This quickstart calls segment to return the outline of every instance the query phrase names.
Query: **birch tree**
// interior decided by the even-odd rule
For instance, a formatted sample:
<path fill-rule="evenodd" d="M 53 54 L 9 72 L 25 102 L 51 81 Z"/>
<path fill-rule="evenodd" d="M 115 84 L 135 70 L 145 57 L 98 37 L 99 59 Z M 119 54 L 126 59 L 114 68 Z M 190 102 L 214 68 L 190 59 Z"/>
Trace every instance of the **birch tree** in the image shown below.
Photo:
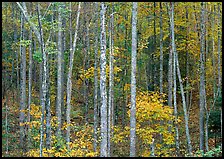
<path fill-rule="evenodd" d="M 78 31 L 79 21 L 80 12 L 81 6 L 81 2 L 79 2 L 77 14 L 76 24 L 74 38 L 73 44 L 74 45 L 70 46 L 70 50 L 69 67 L 67 81 L 67 92 L 66 90 L 67 97 L 66 102 L 67 106 L 66 115 L 67 125 L 67 129 L 66 138 L 67 148 L 70 149 L 69 142 L 70 144 L 70 126 L 71 120 L 70 122 L 71 105 L 71 99 L 72 83 L 71 79 L 72 77 L 72 73 L 74 57 L 74 53 L 76 49 L 76 44 Z M 70 23 L 70 28 L 71 26 L 71 21 Z M 70 3 L 70 7 L 71 9 L 71 5 Z M 71 34 L 70 35 L 71 37 Z"/>
<path fill-rule="evenodd" d="M 24 17 L 21 13 L 21 28 L 20 45 L 21 62 L 20 71 L 20 77 L 21 75 L 20 81 L 21 79 L 20 86 L 20 92 L 21 90 L 20 99 L 20 114 L 19 118 L 20 124 L 20 146 L 22 149 L 24 153 L 25 151 L 25 146 L 24 148 L 25 142 L 25 129 L 24 125 L 25 119 L 25 112 L 24 112 L 26 108 L 26 55 L 25 46 L 22 46 L 22 40 L 24 40 L 24 31 L 25 33 L 24 24 Z"/>
<path fill-rule="evenodd" d="M 106 41 L 105 22 L 105 17 L 106 7 L 104 3 L 105 2 L 101 2 L 100 21 L 101 34 L 100 35 L 100 45 L 101 49 L 100 60 L 100 86 L 101 104 L 101 139 L 100 156 L 102 157 L 106 157 L 108 156 L 107 141 L 107 125 L 108 127 L 107 120 L 107 100 L 106 81 Z"/>
<path fill-rule="evenodd" d="M 199 90 L 200 98 L 200 111 L 199 118 L 200 136 L 200 144 L 199 148 L 204 151 L 204 119 L 205 97 L 205 70 L 204 66 L 205 58 L 205 17 L 204 8 L 205 2 L 202 2 L 201 5 L 201 26 L 200 43 L 201 43 L 200 46 L 200 92 Z"/>
<path fill-rule="evenodd" d="M 57 62 L 58 60 L 57 69 L 57 99 L 56 110 L 57 124 L 58 122 L 57 131 L 57 137 L 59 138 L 61 135 L 61 112 L 62 96 L 62 8 L 61 4 L 59 4 L 58 9 L 58 41 L 58 47 Z"/>
<path fill-rule="evenodd" d="M 113 127 L 113 120 L 114 100 L 114 68 L 113 64 L 114 60 L 113 51 L 113 24 L 114 16 L 113 10 L 114 12 L 114 5 L 112 1 L 112 12 L 110 16 L 110 23 L 109 27 L 110 28 L 109 32 L 110 34 L 109 41 L 110 48 L 109 63 L 109 91 L 108 108 L 108 157 L 112 156 L 111 155 L 111 138 L 112 136 L 111 131 L 111 127 Z"/>
<path fill-rule="evenodd" d="M 137 2 L 133 2 L 132 13 L 132 50 L 131 67 L 131 102 L 130 119 L 130 157 L 135 157 L 136 155 L 136 62 L 137 44 Z"/>
<path fill-rule="evenodd" d="M 95 2 L 95 46 L 94 63 L 94 139 L 93 143 L 94 147 L 94 152 L 98 151 L 97 150 L 97 136 L 98 132 L 97 134 L 98 122 L 98 74 L 97 70 L 98 66 L 97 62 L 98 60 L 98 2 Z"/>
<path fill-rule="evenodd" d="M 184 93 L 183 84 L 180 71 L 179 63 L 178 58 L 178 54 L 176 52 L 175 40 L 174 27 L 174 2 L 169 2 L 171 3 L 170 6 L 169 14 L 170 18 L 171 35 L 172 39 L 172 51 L 175 57 L 176 66 L 177 70 L 178 77 L 180 85 L 182 100 L 183 107 L 184 113 L 185 126 L 186 134 L 188 149 L 189 154 L 192 155 L 192 147 L 190 137 L 188 123 L 188 117 L 187 113 L 186 104 Z"/>

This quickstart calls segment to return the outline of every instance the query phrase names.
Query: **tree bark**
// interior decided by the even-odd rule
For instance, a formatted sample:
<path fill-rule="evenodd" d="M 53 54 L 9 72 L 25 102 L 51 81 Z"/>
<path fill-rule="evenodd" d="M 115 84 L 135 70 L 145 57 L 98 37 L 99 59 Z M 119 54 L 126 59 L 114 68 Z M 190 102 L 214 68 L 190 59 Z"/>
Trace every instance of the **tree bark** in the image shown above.
<path fill-rule="evenodd" d="M 100 14 L 101 24 L 100 23 L 101 31 L 100 38 L 101 50 L 100 63 L 101 67 L 100 72 L 100 85 L 101 103 L 101 139 L 100 156 L 103 157 L 107 157 L 108 153 L 107 144 L 107 119 L 107 100 L 106 81 L 106 41 L 105 22 L 105 17 L 106 7 L 104 4 L 104 2 L 101 2 L 101 10 Z"/>
<path fill-rule="evenodd" d="M 205 90 L 205 70 L 204 66 L 205 58 L 205 21 L 204 4 L 202 1 L 201 6 L 201 30 L 200 43 L 201 41 L 200 50 L 200 93 L 199 91 L 200 97 L 200 113 L 199 118 L 200 136 L 200 150 L 203 150 L 204 152 L 204 117 L 205 99 L 205 95 L 206 97 Z"/>
<path fill-rule="evenodd" d="M 137 45 L 137 2 L 133 2 L 132 13 L 132 59 L 131 64 L 132 68 L 131 73 L 131 102 L 130 119 L 130 157 L 135 157 L 136 155 L 136 63 Z"/>
<path fill-rule="evenodd" d="M 110 31 L 109 29 L 110 35 L 110 49 L 109 66 L 109 93 L 108 110 L 108 157 L 112 156 L 111 146 L 112 130 L 111 130 L 113 126 L 113 122 L 114 102 L 114 68 L 113 61 L 114 63 L 113 48 L 113 26 L 114 28 L 113 24 L 114 18 L 113 14 L 114 10 L 114 5 L 112 1 L 112 11 L 110 19 Z"/>
<path fill-rule="evenodd" d="M 176 82 L 176 63 L 175 59 L 176 57 L 174 52 L 173 61 L 173 88 L 174 86 L 173 91 L 173 98 L 174 104 L 174 108 L 175 124 L 174 122 L 176 134 L 175 135 L 176 152 L 177 157 L 178 156 L 180 155 L 180 151 L 179 138 L 178 122 L 177 120 L 178 118 L 177 104 L 176 93 L 176 87 L 177 89 Z"/>
<path fill-rule="evenodd" d="M 179 63 L 178 58 L 178 54 L 176 52 L 175 40 L 174 27 L 174 2 L 169 2 L 171 3 L 170 12 L 170 23 L 172 39 L 172 51 L 174 54 L 176 61 L 175 59 L 176 64 L 178 77 L 180 85 L 182 99 L 183 105 L 184 114 L 185 124 L 186 134 L 188 149 L 190 155 L 192 155 L 192 147 L 190 137 L 188 123 L 188 117 L 187 113 L 186 104 L 184 93 L 182 78 L 181 77 Z"/>
<path fill-rule="evenodd" d="M 32 57 L 32 29 L 30 29 L 29 41 L 30 39 L 31 41 L 31 43 L 29 47 L 29 68 L 28 83 L 28 117 L 27 122 L 30 123 L 30 109 L 32 94 L 32 62 L 33 64 Z M 30 128 L 28 124 L 28 147 L 29 149 L 30 139 Z"/>
<path fill-rule="evenodd" d="M 163 92 L 163 27 L 162 14 L 163 16 L 162 9 L 162 2 L 160 2 L 160 94 L 164 93 Z"/>
<path fill-rule="evenodd" d="M 81 2 L 79 2 L 77 14 L 76 25 L 75 29 L 75 33 L 74 37 L 73 46 L 70 46 L 70 52 L 69 67 L 67 81 L 67 100 L 66 98 L 67 108 L 66 112 L 67 126 L 68 124 L 66 136 L 67 148 L 70 149 L 69 142 L 70 144 L 70 125 L 71 121 L 70 120 L 71 104 L 71 99 L 72 83 L 71 79 L 72 77 L 72 71 L 74 58 L 74 54 L 76 47 L 77 36 L 78 32 L 79 20 L 81 6 Z M 71 26 L 70 25 L 70 28 L 71 30 Z M 70 24 L 71 25 L 71 21 Z M 71 4 L 70 5 L 71 7 Z"/>
<path fill-rule="evenodd" d="M 21 76 L 20 89 L 21 92 L 20 97 L 20 118 L 19 116 L 20 122 L 20 147 L 21 147 L 23 152 L 27 151 L 25 149 L 25 129 L 24 125 L 25 119 L 25 112 L 24 112 L 26 108 L 26 55 L 25 46 L 22 46 L 22 44 L 20 44 L 21 60 L 20 72 Z M 24 17 L 25 16 L 21 15 L 21 33 L 20 42 L 22 42 L 22 40 L 25 40 L 24 35 L 25 30 L 24 27 Z"/>
<path fill-rule="evenodd" d="M 94 152 L 98 151 L 97 150 L 97 142 L 98 136 L 97 138 L 98 134 L 97 132 L 98 124 L 98 70 L 97 72 L 98 64 L 97 65 L 98 57 L 98 2 L 95 2 L 95 46 L 94 63 L 94 139 L 93 143 L 94 147 Z"/>
<path fill-rule="evenodd" d="M 62 64 L 62 8 L 61 3 L 58 7 L 58 30 L 59 28 L 58 35 L 58 50 L 57 59 L 58 63 L 57 70 L 57 99 L 56 110 L 57 124 L 58 122 L 57 131 L 57 137 L 58 139 L 61 135 L 61 112 L 62 96 Z"/>

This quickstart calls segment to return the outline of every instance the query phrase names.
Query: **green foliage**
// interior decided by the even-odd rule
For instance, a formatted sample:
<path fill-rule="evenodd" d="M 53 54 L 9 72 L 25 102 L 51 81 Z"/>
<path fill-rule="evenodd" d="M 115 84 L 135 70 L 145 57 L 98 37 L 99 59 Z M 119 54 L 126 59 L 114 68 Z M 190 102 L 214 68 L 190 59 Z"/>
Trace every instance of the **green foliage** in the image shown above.
<path fill-rule="evenodd" d="M 221 157 L 222 155 L 222 149 L 220 145 L 219 147 L 211 149 L 212 150 L 208 151 L 205 153 L 201 150 L 196 151 L 195 154 L 192 155 L 195 157 Z"/>
<path fill-rule="evenodd" d="M 39 51 L 35 51 L 33 55 L 33 60 L 37 61 L 39 63 L 43 62 L 42 61 L 42 53 Z"/>

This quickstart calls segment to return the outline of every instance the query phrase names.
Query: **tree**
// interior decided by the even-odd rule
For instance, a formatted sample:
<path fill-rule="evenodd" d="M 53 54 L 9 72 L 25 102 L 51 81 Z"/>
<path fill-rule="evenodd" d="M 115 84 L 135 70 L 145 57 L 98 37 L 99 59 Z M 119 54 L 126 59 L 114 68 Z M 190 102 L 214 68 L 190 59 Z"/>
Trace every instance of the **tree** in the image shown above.
<path fill-rule="evenodd" d="M 25 151 L 25 141 L 26 143 L 25 132 L 26 134 L 24 125 L 25 119 L 25 112 L 24 112 L 26 108 L 26 55 L 25 46 L 22 46 L 22 41 L 25 40 L 24 31 L 25 33 L 24 24 L 24 17 L 25 16 L 21 15 L 21 30 L 20 45 L 21 63 L 20 71 L 21 76 L 20 89 L 21 93 L 20 102 L 20 118 L 19 116 L 20 122 L 20 145 L 24 153 Z"/>
<path fill-rule="evenodd" d="M 62 8 L 61 4 L 59 4 L 58 9 L 58 31 L 58 50 L 57 59 L 58 63 L 57 68 L 57 98 L 56 111 L 57 121 L 58 119 L 57 135 L 58 139 L 61 135 L 61 112 L 62 96 Z"/>
<path fill-rule="evenodd" d="M 130 157 L 135 157 L 136 155 L 136 145 L 135 147 L 136 141 L 136 61 L 137 43 L 137 6 L 137 2 L 133 2 L 132 13 L 132 50 L 131 67 L 131 99 L 130 124 Z"/>
<path fill-rule="evenodd" d="M 200 135 L 200 150 L 203 150 L 204 152 L 204 117 L 205 99 L 205 95 L 206 97 L 205 90 L 205 70 L 204 66 L 205 58 L 205 21 L 204 4 L 206 3 L 202 2 L 201 5 L 201 32 L 200 41 L 201 45 L 200 50 L 200 93 L 199 91 L 200 97 L 200 115 L 199 119 Z"/>
<path fill-rule="evenodd" d="M 112 12 L 110 16 L 110 26 L 109 30 L 110 34 L 109 40 L 110 40 L 109 46 L 110 44 L 110 48 L 109 65 L 109 91 L 108 108 L 108 157 L 112 156 L 111 155 L 111 135 L 112 137 L 111 131 L 111 127 L 113 127 L 113 122 L 114 98 L 114 69 L 113 62 L 114 64 L 113 47 L 113 26 L 114 16 L 113 10 L 114 12 L 114 5 L 112 1 Z"/>
<path fill-rule="evenodd" d="M 160 24 L 160 94 L 164 93 L 163 92 L 163 28 L 162 13 L 162 2 L 160 2 L 160 22 L 159 20 Z"/>
<path fill-rule="evenodd" d="M 69 68 L 67 80 L 67 97 L 66 101 L 67 107 L 66 113 L 67 125 L 67 130 L 66 137 L 67 147 L 69 150 L 70 146 L 69 147 L 70 140 L 70 126 L 71 120 L 70 122 L 71 106 L 71 99 L 72 83 L 71 79 L 72 77 L 72 72 L 74 57 L 74 53 L 76 49 L 76 44 L 78 31 L 79 21 L 80 12 L 81 6 L 81 2 L 79 2 L 77 14 L 76 24 L 74 38 L 73 44 L 74 45 L 70 46 L 70 53 L 69 64 Z M 70 36 L 72 35 L 71 32 L 71 15 L 70 18 Z M 71 9 L 71 5 L 70 3 L 70 7 Z"/>
<path fill-rule="evenodd" d="M 98 151 L 97 150 L 97 136 L 98 132 L 97 134 L 98 122 L 98 74 L 97 70 L 98 64 L 97 65 L 98 57 L 98 2 L 95 2 L 95 11 L 96 9 L 95 14 L 95 46 L 94 63 L 94 139 L 93 143 L 94 147 L 94 152 Z"/>
<path fill-rule="evenodd" d="M 107 120 L 107 100 L 106 81 L 106 41 L 105 22 L 105 17 L 106 7 L 104 4 L 104 2 L 101 2 L 100 20 L 100 26 L 101 30 L 100 39 L 101 52 L 100 57 L 100 86 L 101 104 L 101 139 L 100 156 L 103 157 L 107 157 L 108 153 L 107 144 L 107 125 L 108 127 Z"/>
<path fill-rule="evenodd" d="M 184 112 L 185 126 L 186 136 L 187 140 L 188 150 L 189 154 L 192 155 L 192 147 L 190 137 L 188 123 L 188 117 L 187 113 L 186 104 L 184 93 L 182 78 L 181 77 L 179 63 L 178 58 L 178 54 L 176 52 L 175 40 L 174 27 L 174 2 L 170 2 L 171 4 L 169 12 L 170 20 L 171 33 L 172 41 L 172 51 L 175 57 L 175 59 L 177 70 L 178 77 L 180 85 L 182 100 L 183 108 Z"/>

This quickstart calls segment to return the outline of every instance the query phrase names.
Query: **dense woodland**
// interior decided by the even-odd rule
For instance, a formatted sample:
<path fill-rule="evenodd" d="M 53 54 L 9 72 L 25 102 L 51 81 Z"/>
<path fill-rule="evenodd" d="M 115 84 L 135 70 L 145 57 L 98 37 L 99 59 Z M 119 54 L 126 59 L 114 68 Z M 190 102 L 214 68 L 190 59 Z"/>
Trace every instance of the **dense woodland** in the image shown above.
<path fill-rule="evenodd" d="M 222 2 L 217 2 L 2 2 L 2 157 L 11 156 L 29 156 L 44 157 L 51 156 L 88 157 L 99 156 L 103 157 L 144 156 L 177 156 L 181 157 L 192 156 L 222 156 L 222 31 Z"/>

